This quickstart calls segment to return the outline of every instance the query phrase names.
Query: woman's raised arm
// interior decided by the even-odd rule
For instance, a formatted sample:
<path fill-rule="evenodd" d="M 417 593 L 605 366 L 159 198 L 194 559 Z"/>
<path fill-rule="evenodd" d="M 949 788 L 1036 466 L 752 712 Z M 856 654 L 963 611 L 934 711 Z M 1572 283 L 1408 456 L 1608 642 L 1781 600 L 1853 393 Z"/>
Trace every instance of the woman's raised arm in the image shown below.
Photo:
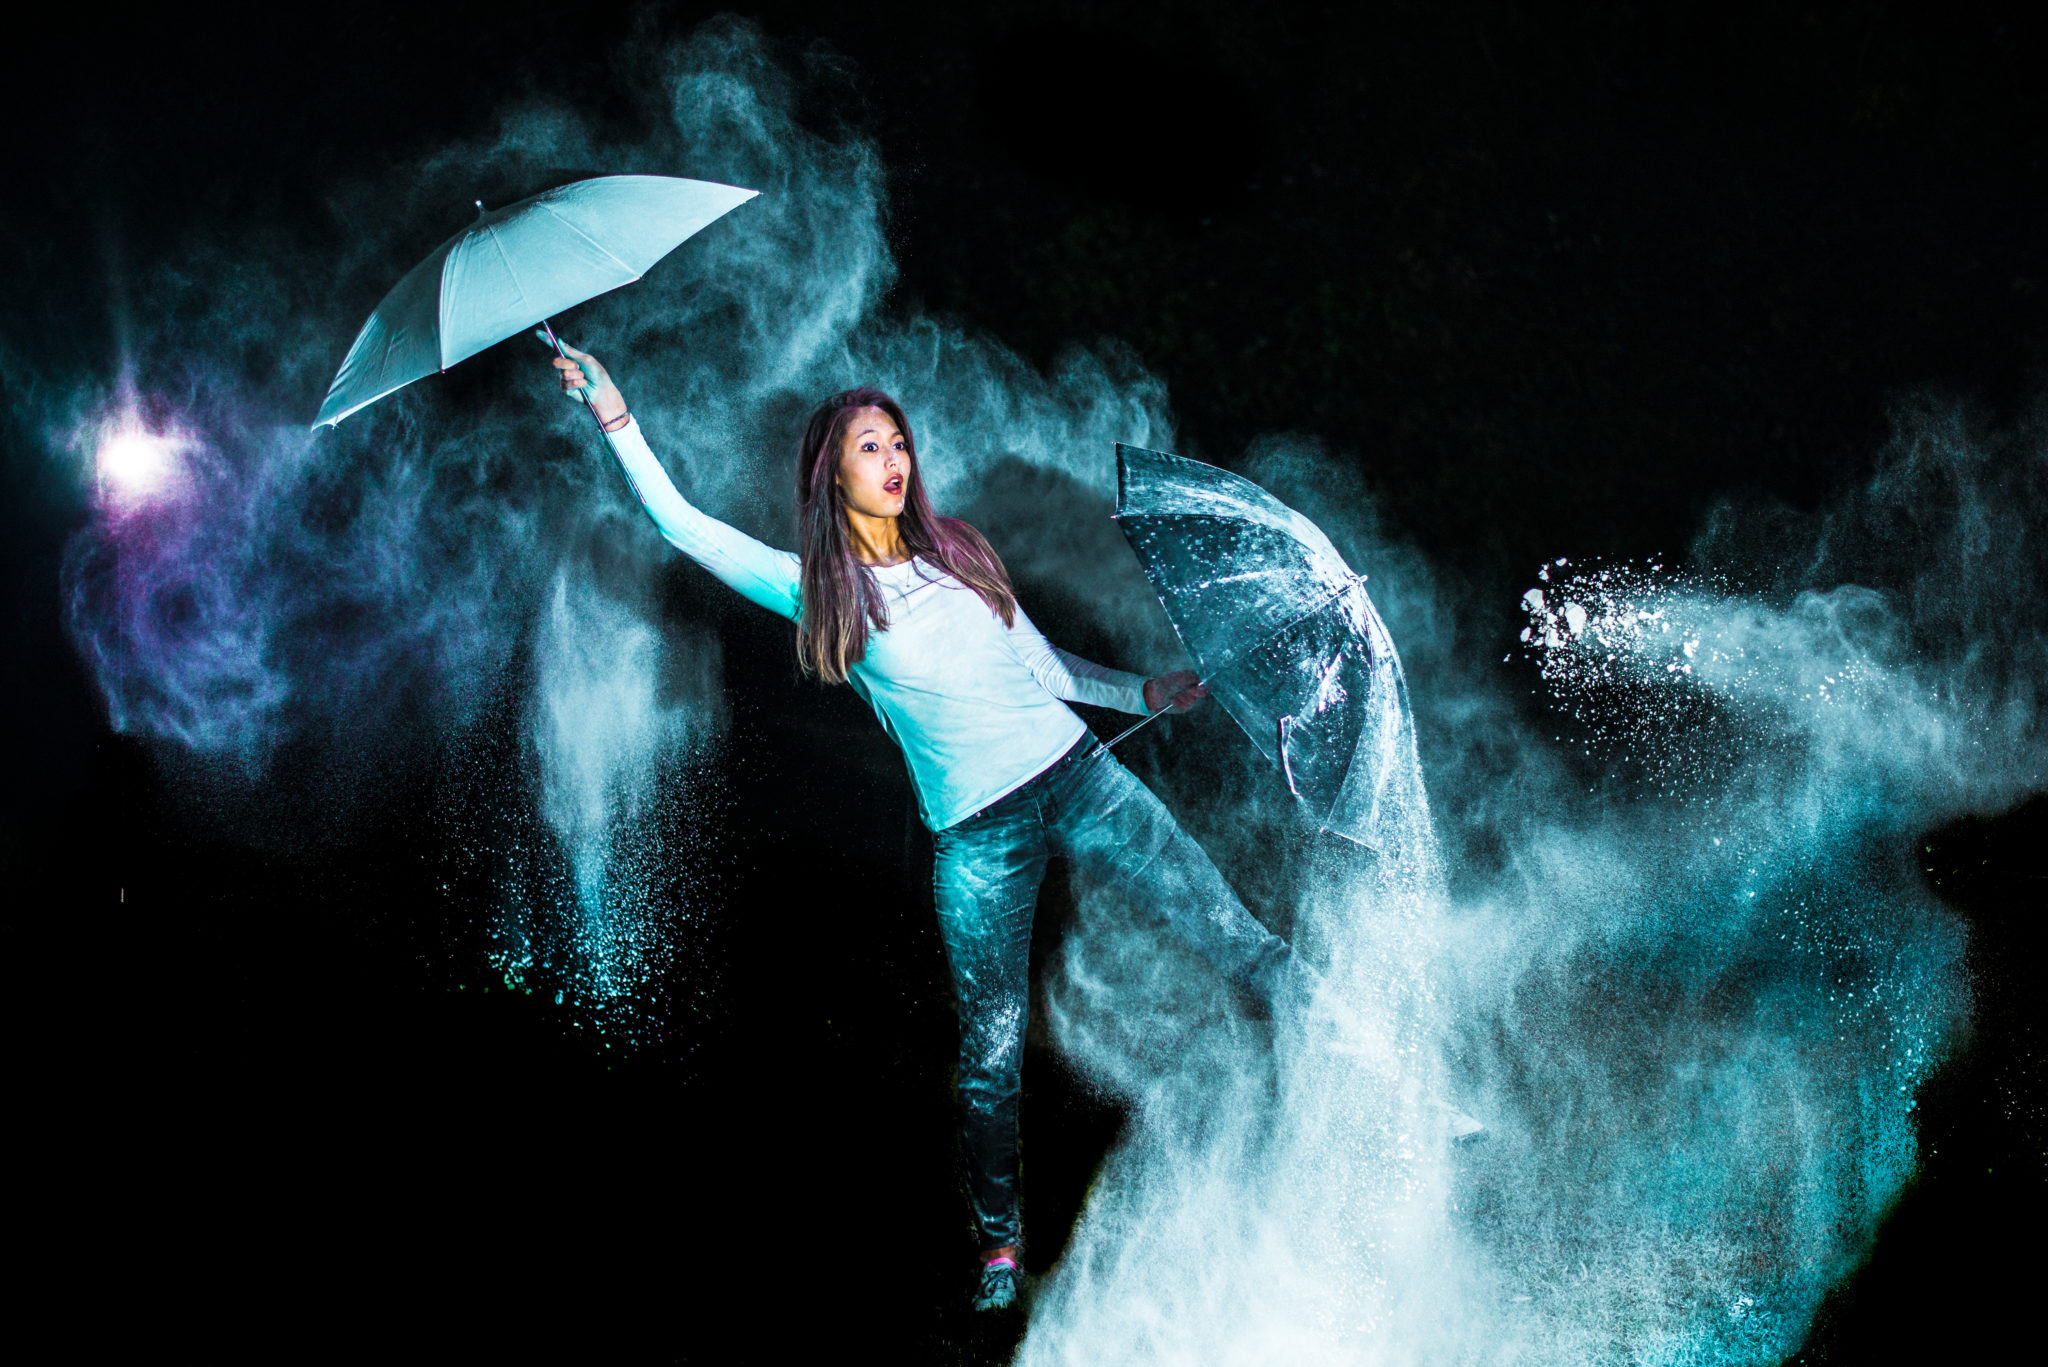
<path fill-rule="evenodd" d="M 798 616 L 800 579 L 797 556 L 772 548 L 697 509 L 680 494 L 631 417 L 619 389 L 595 357 L 564 345 L 568 357 L 554 360 L 565 392 L 583 391 L 606 430 L 607 439 L 637 497 L 663 536 L 711 573 L 751 601 L 793 621 Z"/>

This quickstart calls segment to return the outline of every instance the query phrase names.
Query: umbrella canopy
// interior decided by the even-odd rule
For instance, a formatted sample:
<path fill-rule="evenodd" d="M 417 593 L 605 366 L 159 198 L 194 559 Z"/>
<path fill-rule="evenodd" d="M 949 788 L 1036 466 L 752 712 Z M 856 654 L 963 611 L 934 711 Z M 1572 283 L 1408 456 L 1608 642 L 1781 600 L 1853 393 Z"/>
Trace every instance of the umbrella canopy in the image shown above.
<path fill-rule="evenodd" d="M 1250 481 L 1212 465 L 1120 444 L 1116 516 L 1172 623 L 1218 700 L 1282 773 L 1289 790 L 1324 829 L 1384 851 L 1426 811 L 1400 661 L 1364 586 L 1317 526 Z"/>
<path fill-rule="evenodd" d="M 328 426 L 422 376 L 440 371 L 579 302 L 637 280 L 669 251 L 758 192 L 709 182 L 662 176 L 622 175 L 578 180 L 488 213 L 441 245 L 391 290 L 362 328 L 341 366 L 312 427 Z"/>

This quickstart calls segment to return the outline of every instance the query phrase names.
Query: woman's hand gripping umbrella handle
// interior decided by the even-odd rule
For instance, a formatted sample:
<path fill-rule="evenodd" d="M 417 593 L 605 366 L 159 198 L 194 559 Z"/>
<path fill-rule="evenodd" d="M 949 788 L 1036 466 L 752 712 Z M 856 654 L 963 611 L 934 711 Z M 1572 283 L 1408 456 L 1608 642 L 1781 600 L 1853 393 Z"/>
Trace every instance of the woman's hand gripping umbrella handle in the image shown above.
<path fill-rule="evenodd" d="M 1152 710 L 1144 717 L 1121 732 L 1105 744 L 1105 748 L 1112 748 L 1160 716 L 1189 710 L 1208 695 L 1208 681 L 1199 679 L 1193 671 L 1182 670 L 1148 681 L 1145 687 L 1145 701 Z"/>
<path fill-rule="evenodd" d="M 554 332 L 549 322 L 544 320 L 535 335 L 554 349 L 557 358 L 555 362 L 564 391 L 584 404 L 603 433 L 608 434 L 623 426 L 629 414 L 623 396 L 602 365 L 587 353 L 566 346 Z"/>

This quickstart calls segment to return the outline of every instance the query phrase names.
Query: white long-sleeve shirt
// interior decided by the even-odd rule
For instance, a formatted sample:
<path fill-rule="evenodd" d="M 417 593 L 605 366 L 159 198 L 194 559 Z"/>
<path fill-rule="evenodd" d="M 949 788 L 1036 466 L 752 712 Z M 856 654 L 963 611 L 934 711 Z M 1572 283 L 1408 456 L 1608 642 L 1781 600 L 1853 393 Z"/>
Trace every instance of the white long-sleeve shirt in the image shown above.
<path fill-rule="evenodd" d="M 869 634 L 865 658 L 849 670 L 851 686 L 868 702 L 905 757 L 925 823 L 940 831 L 987 806 L 1039 774 L 1087 732 L 1066 701 L 1078 701 L 1144 715 L 1143 676 L 1093 664 L 1053 647 L 1019 607 L 1009 628 L 975 592 L 935 566 L 915 558 L 903 565 L 870 567 L 884 596 L 889 626 Z M 800 562 L 796 554 L 775 550 L 695 508 L 677 491 L 634 420 L 609 439 L 639 499 L 665 538 L 746 598 L 793 621 L 800 615 Z"/>

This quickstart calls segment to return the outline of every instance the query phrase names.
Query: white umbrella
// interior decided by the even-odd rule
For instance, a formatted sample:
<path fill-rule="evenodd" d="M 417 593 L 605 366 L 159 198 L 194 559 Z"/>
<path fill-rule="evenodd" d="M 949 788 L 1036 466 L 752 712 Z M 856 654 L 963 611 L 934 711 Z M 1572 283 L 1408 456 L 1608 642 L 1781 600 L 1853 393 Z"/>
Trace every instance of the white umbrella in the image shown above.
<path fill-rule="evenodd" d="M 720 184 L 665 176 L 617 175 L 575 181 L 488 213 L 480 209 L 477 221 L 444 243 L 392 288 L 360 331 L 328 392 L 313 427 L 332 424 L 420 377 L 436 373 L 565 309 L 635 280 L 683 241 L 759 192 Z"/>

